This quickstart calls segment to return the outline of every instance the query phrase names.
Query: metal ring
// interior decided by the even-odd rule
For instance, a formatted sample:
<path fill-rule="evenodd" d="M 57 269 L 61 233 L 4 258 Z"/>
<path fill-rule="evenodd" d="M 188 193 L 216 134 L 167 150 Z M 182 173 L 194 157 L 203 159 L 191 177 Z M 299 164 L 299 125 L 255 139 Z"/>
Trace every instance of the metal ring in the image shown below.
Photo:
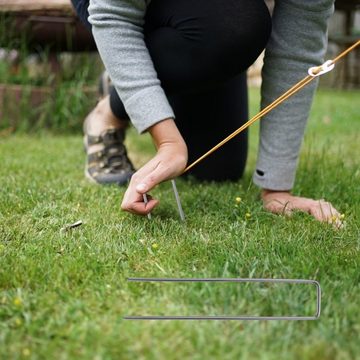
<path fill-rule="evenodd" d="M 325 63 L 319 66 L 312 67 L 308 69 L 308 74 L 313 77 L 317 77 L 326 73 L 334 69 L 335 65 L 332 60 L 327 60 Z M 313 72 L 319 69 L 320 67 L 321 71 L 317 73 L 315 73 Z"/>

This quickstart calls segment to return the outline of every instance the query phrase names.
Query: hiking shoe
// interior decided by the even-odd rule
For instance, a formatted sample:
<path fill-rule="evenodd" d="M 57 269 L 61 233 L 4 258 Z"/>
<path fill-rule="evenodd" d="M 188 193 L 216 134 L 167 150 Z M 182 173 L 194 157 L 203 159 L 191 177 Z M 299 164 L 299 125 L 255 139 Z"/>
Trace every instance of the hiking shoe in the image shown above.
<path fill-rule="evenodd" d="M 127 155 L 127 152 L 124 144 L 125 134 L 125 130 L 123 129 L 109 128 L 100 135 L 98 136 L 87 135 L 85 129 L 84 143 L 87 154 L 87 159 L 85 169 L 85 176 L 93 182 L 100 184 L 115 184 L 122 185 L 127 183 L 135 171 L 133 165 Z M 102 145 L 100 150 L 89 154 L 89 147 L 97 144 Z"/>

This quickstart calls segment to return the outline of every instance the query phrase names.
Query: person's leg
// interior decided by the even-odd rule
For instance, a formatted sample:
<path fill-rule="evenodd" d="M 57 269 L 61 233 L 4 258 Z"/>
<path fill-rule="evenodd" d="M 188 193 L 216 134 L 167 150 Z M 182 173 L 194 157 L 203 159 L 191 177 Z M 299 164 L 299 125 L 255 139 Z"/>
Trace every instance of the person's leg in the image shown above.
<path fill-rule="evenodd" d="M 99 100 L 95 107 L 87 116 L 85 120 L 88 133 L 94 136 L 100 135 L 104 131 L 109 128 L 124 129 L 128 126 L 129 121 L 118 116 L 116 111 L 112 110 L 115 105 L 117 110 L 120 106 L 115 102 L 111 103 L 111 95 L 112 91 L 110 91 L 110 94 L 106 94 L 104 97 Z M 97 151 L 97 147 L 93 146 L 90 151 Z M 120 99 L 118 99 L 120 105 L 122 105 Z"/>
<path fill-rule="evenodd" d="M 189 149 L 189 164 L 194 161 L 247 121 L 248 117 L 247 86 L 246 73 L 244 72 L 225 82 L 214 89 L 195 94 L 183 94 L 170 96 L 170 101 L 175 111 L 177 124 Z M 244 131 L 188 172 L 200 180 L 211 180 L 215 181 L 234 180 L 241 178 L 246 164 L 248 141 L 248 133 Z"/>
<path fill-rule="evenodd" d="M 262 0 L 198 0 L 194 2 L 190 0 L 152 0 L 146 15 L 144 31 L 146 43 L 162 84 L 176 115 L 176 122 L 187 144 L 189 151 L 189 164 L 243 124 L 248 118 L 247 90 L 245 70 L 254 62 L 265 46 L 270 34 L 271 22 L 267 8 Z M 202 180 L 235 180 L 241 177 L 245 167 L 247 155 L 248 135 L 245 131 L 220 149 L 189 173 Z M 112 110 L 123 118 L 127 118 L 126 112 L 115 90 L 111 95 Z"/>
<path fill-rule="evenodd" d="M 246 76 L 235 76 L 245 70 L 257 57 L 265 46 L 270 33 L 270 18 L 266 7 L 262 0 L 198 0 L 194 2 L 190 0 L 152 0 L 145 17 L 145 40 L 162 84 L 175 111 L 176 121 L 188 144 L 190 160 L 194 159 L 242 124 L 247 119 Z M 193 172 L 198 178 L 213 180 L 235 179 L 241 176 L 245 164 L 247 145 L 247 136 L 246 132 L 212 156 L 203 164 L 196 167 Z M 112 110 L 125 118 L 126 112 L 117 94 L 114 91 L 111 95 Z"/>
<path fill-rule="evenodd" d="M 126 113 L 124 115 L 123 106 L 113 86 L 102 86 L 102 97 L 94 108 L 86 117 L 84 123 L 84 142 L 86 147 L 87 159 L 85 169 L 85 174 L 91 181 L 104 184 L 116 183 L 120 185 L 128 182 L 134 171 L 133 165 L 127 156 L 127 152 L 124 144 L 125 134 L 125 130 L 129 122 Z M 71 0 L 81 21 L 91 32 L 91 26 L 87 19 L 89 15 L 88 10 L 89 0 Z M 108 78 L 103 76 L 102 80 L 108 83 Z"/>
<path fill-rule="evenodd" d="M 113 113 L 118 119 L 122 119 L 124 122 L 129 123 L 130 120 L 128 115 L 122 102 L 114 86 L 110 86 L 110 96 L 109 100 L 110 104 L 110 107 Z"/>
<path fill-rule="evenodd" d="M 262 0 L 198 0 L 194 2 L 190 0 L 152 0 L 145 19 L 145 39 L 160 79 L 176 115 L 176 122 L 188 146 L 190 163 L 247 121 L 247 94 L 245 69 L 253 63 L 265 46 L 270 34 L 271 24 L 269 13 Z M 247 133 L 244 132 L 194 168 L 191 173 L 200 179 L 213 180 L 234 180 L 240 178 L 245 166 L 247 154 Z"/>

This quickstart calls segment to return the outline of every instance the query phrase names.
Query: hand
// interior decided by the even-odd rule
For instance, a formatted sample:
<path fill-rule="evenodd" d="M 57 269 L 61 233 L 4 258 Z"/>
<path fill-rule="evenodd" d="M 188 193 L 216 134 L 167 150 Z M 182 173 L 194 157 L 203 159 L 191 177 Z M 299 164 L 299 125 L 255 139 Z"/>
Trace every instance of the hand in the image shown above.
<path fill-rule="evenodd" d="M 145 215 L 151 212 L 158 204 L 158 200 L 154 199 L 148 195 L 148 203 L 144 204 L 143 194 L 147 193 L 157 185 L 163 181 L 174 178 L 182 173 L 186 166 L 187 162 L 187 149 L 186 145 L 172 120 L 166 120 L 157 124 L 153 128 L 149 130 L 153 138 L 158 149 L 157 154 L 147 163 L 132 176 L 130 183 L 122 201 L 121 209 L 139 215 Z"/>
<path fill-rule="evenodd" d="M 273 213 L 291 215 L 293 211 L 300 211 L 305 212 L 311 215 L 316 219 L 322 222 L 326 222 L 334 224 L 338 228 L 342 227 L 341 215 L 331 204 L 323 199 L 319 200 L 315 200 L 302 197 L 294 196 L 288 192 L 275 191 L 263 189 L 261 194 L 264 206 L 265 209 Z"/>

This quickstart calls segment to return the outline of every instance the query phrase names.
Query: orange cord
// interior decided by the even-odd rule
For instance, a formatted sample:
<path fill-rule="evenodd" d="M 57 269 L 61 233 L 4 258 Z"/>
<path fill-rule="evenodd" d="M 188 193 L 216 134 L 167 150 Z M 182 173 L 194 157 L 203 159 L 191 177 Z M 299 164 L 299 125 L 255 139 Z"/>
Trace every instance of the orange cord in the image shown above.
<path fill-rule="evenodd" d="M 315 77 L 308 75 L 297 83 L 292 87 L 257 114 L 248 121 L 211 149 L 191 164 L 184 169 L 183 174 L 191 169 L 200 162 L 206 158 L 240 133 L 251 125 L 256 121 L 262 117 L 267 114 L 287 99 L 299 91 L 305 86 L 311 82 Z M 358 41 L 341 53 L 331 61 L 331 64 L 334 64 L 343 57 L 345 56 L 351 51 L 360 45 L 360 39 Z M 322 71 L 322 65 L 312 71 L 314 75 L 315 75 Z"/>

